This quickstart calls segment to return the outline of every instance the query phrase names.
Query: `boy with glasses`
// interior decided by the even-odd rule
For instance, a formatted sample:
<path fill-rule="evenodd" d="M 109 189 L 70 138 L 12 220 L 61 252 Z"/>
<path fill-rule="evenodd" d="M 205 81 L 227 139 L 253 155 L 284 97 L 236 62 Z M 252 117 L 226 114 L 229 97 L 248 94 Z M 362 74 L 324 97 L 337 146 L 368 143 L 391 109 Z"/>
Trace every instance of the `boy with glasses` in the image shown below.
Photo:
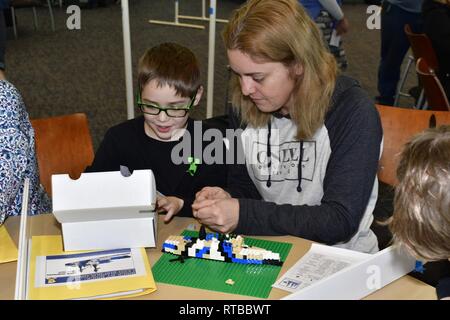
<path fill-rule="evenodd" d="M 199 104 L 203 91 L 200 81 L 200 71 L 196 57 L 189 49 L 173 43 L 163 43 L 148 50 L 139 61 L 137 105 L 142 112 L 141 116 L 112 127 L 107 132 L 98 150 L 91 166 L 87 168 L 87 172 L 110 171 L 118 171 L 122 165 L 130 170 L 151 169 L 154 174 L 157 188 L 160 193 L 157 199 L 158 212 L 167 212 L 165 219 L 166 223 L 175 215 L 192 216 L 191 206 L 196 192 L 209 185 L 225 186 L 226 178 L 226 166 L 219 163 L 207 164 L 202 161 L 202 155 L 206 145 L 202 138 L 207 127 L 203 123 L 201 133 L 194 129 L 194 120 L 188 117 L 190 110 Z M 173 148 L 184 142 L 191 146 L 189 150 L 174 154 Z M 184 159 L 180 165 L 174 156 L 180 156 Z M 200 155 L 196 149 L 199 144 L 202 148 Z"/>

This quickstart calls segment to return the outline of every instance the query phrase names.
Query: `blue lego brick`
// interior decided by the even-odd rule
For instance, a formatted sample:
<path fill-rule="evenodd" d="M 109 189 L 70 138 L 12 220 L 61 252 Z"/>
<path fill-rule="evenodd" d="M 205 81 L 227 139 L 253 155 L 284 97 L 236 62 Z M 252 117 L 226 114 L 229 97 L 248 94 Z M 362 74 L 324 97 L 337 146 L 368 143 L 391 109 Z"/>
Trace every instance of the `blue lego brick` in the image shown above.
<path fill-rule="evenodd" d="M 198 258 L 202 258 L 204 254 L 208 254 L 210 251 L 210 247 L 205 247 L 202 249 L 197 251 L 196 253 L 196 257 Z"/>
<path fill-rule="evenodd" d="M 233 258 L 232 249 L 233 248 L 229 245 L 227 245 L 223 244 L 223 248 L 222 246 L 223 251 L 226 255 L 227 257 L 232 258 Z"/>
<path fill-rule="evenodd" d="M 206 240 L 209 241 L 207 240 L 212 240 L 214 238 L 219 239 L 219 237 L 218 233 L 208 233 L 206 236 Z"/>
<path fill-rule="evenodd" d="M 173 244 L 165 243 L 163 243 L 163 249 L 166 248 L 173 249 L 177 249 L 177 246 Z"/>

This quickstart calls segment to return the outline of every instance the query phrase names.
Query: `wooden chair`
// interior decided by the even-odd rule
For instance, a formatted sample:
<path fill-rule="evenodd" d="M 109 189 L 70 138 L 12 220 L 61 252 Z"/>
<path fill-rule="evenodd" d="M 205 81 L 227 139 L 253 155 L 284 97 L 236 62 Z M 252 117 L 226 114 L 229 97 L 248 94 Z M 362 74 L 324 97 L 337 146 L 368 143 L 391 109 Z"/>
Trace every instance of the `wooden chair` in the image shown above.
<path fill-rule="evenodd" d="M 450 124 L 450 112 L 446 111 L 437 111 L 408 109 L 395 107 L 376 105 L 381 119 L 383 130 L 383 150 L 379 165 L 378 179 L 392 186 L 397 185 L 398 181 L 396 175 L 396 171 L 399 160 L 399 156 L 406 142 L 414 135 L 430 127 L 434 127 L 446 124 Z"/>
<path fill-rule="evenodd" d="M 404 30 L 410 43 L 413 54 L 416 61 L 422 57 L 426 59 L 430 67 L 434 70 L 438 70 L 439 66 L 438 60 L 431 41 L 427 35 L 423 33 L 413 33 L 410 26 L 406 24 Z"/>
<path fill-rule="evenodd" d="M 437 71 L 439 67 L 438 60 L 431 41 L 428 36 L 424 33 L 414 33 L 411 28 L 409 24 L 405 24 L 404 31 L 410 44 L 413 55 L 413 59 L 409 58 L 408 64 L 402 77 L 397 91 L 394 105 L 397 105 L 400 96 L 409 96 L 409 94 L 405 94 L 401 91 L 406 80 L 408 72 L 413 60 L 417 63 L 418 58 L 425 58 L 433 70 Z M 422 91 L 421 95 L 418 101 L 417 100 L 416 108 L 420 107 L 423 101 L 423 95 L 424 91 Z"/>
<path fill-rule="evenodd" d="M 13 24 L 13 29 L 16 40 L 18 36 L 16 20 L 15 11 L 20 8 L 32 8 L 33 12 L 35 30 L 38 26 L 36 8 L 44 5 L 40 0 L 11 0 L 10 2 L 11 12 Z M 48 6 L 51 23 L 52 30 L 55 31 L 55 25 L 53 12 L 51 2 L 50 0 L 46 0 L 46 5 Z"/>
<path fill-rule="evenodd" d="M 422 57 L 417 60 L 416 67 L 416 71 L 419 76 L 420 80 L 425 92 L 425 95 L 429 109 L 439 111 L 450 111 L 450 104 L 448 100 L 445 92 L 440 81 L 436 75 L 435 70 L 431 68 L 426 59 Z"/>
<path fill-rule="evenodd" d="M 78 178 L 88 165 L 92 163 L 94 156 L 93 146 L 86 115 L 82 113 L 73 114 L 43 119 L 38 119 L 30 120 L 35 132 L 36 150 L 40 175 L 40 181 L 49 195 L 52 195 L 51 182 L 51 178 L 52 174 L 69 174 L 73 179 Z"/>

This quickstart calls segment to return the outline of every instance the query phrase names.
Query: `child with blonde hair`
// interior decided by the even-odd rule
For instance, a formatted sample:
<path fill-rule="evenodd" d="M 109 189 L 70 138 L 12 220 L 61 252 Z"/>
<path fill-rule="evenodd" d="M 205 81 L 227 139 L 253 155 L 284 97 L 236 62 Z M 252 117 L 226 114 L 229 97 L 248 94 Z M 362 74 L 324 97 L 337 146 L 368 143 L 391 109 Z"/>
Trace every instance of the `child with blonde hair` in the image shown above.
<path fill-rule="evenodd" d="M 404 148 L 397 172 L 399 183 L 396 188 L 394 202 L 394 213 L 389 223 L 393 236 L 394 244 L 402 246 L 419 259 L 429 261 L 434 261 L 450 259 L 450 126 L 446 125 L 441 127 L 427 130 L 415 136 Z M 450 297 L 450 278 L 440 279 L 437 289 L 438 298 Z"/>

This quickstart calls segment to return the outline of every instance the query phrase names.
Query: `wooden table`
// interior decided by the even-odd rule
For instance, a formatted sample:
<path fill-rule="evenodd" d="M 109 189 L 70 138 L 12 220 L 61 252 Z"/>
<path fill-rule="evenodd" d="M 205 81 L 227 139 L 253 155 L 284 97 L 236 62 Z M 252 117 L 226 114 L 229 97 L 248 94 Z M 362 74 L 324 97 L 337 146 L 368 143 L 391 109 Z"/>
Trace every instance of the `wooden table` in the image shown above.
<path fill-rule="evenodd" d="M 435 288 L 409 276 L 404 276 L 370 295 L 364 299 L 379 299 L 383 300 L 404 299 L 421 300 L 436 299 Z M 212 299 L 225 300 L 257 299 L 252 297 L 205 290 L 161 283 L 157 283 L 157 291 L 147 295 L 134 298 L 139 299 L 202 300 Z M 148 258 L 152 266 L 157 262 L 162 253 L 160 249 L 163 241 L 170 235 L 178 235 L 191 224 L 195 224 L 198 231 L 198 224 L 194 219 L 190 218 L 175 217 L 169 224 L 165 224 L 160 216 L 158 227 L 158 247 L 153 249 L 147 249 Z M 268 237 L 261 237 L 251 236 L 255 238 L 292 243 L 293 245 L 279 275 L 282 275 L 309 250 L 312 242 L 304 239 L 290 236 Z M 32 235 L 54 235 L 61 234 L 61 227 L 51 213 L 32 217 L 28 220 L 31 224 Z M 14 297 L 16 268 L 17 262 L 0 264 L 0 300 L 15 298 Z M 6 220 L 5 225 L 13 240 L 18 243 L 20 217 L 10 217 Z M 279 289 L 273 288 L 268 299 L 280 299 L 290 293 Z"/>

